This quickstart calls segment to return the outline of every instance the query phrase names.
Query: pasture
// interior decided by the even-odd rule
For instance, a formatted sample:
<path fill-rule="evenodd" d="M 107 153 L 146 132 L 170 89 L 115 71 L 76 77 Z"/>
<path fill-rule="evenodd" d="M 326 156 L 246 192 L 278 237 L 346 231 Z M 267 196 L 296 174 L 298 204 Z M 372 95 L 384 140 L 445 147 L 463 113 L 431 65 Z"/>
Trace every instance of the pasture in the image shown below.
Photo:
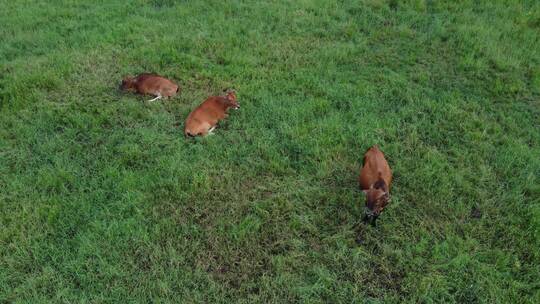
<path fill-rule="evenodd" d="M 540 3 L 536 1 L 309 0 L 295 1 L 145 1 L 0 1 L 0 303 L 430 303 L 540 303 Z M 365 200 L 356 182 L 364 151 L 376 143 L 384 152 L 394 172 L 392 200 L 374 227 L 359 225 Z M 241 109 L 233 112 L 210 137 L 185 140 L 182 125 L 189 112 L 207 97 L 230 87 L 236 89 Z M 118 91 L 122 76 L 153 71 L 175 80 L 183 89 L 175 99 L 145 103 L 149 98 Z"/>

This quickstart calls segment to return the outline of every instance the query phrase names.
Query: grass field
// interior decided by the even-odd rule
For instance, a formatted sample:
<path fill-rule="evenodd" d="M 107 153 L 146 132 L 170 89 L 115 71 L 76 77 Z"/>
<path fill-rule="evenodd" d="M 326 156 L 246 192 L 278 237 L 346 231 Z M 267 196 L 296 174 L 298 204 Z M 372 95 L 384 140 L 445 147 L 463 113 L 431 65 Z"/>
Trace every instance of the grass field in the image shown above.
<path fill-rule="evenodd" d="M 533 1 L 336 1 L 332 0 L 270 1 L 44 1 L 0 1 L 0 303 L 173 303 L 540 303 L 540 3 Z M 382 147 L 395 173 L 391 204 L 374 227 L 359 225 L 364 199 L 356 184 L 363 152 L 374 143 Z M 228 87 L 236 88 L 241 106 L 210 137 L 194 140 L 183 139 L 183 120 L 203 99 Z M 122 76 L 151 70 L 176 80 L 184 90 L 171 101 L 144 103 L 149 98 L 117 91 Z"/>

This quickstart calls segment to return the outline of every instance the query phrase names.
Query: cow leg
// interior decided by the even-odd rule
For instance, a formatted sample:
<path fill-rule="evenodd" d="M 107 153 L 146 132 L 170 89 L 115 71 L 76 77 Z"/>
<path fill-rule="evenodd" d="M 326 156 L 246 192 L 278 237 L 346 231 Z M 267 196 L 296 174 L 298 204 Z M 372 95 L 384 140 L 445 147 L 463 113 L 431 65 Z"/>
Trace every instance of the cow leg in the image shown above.
<path fill-rule="evenodd" d="M 213 131 L 215 130 L 216 126 L 211 127 L 208 131 L 208 135 L 213 135 L 214 134 Z"/>
<path fill-rule="evenodd" d="M 155 99 L 148 100 L 148 102 L 151 102 L 162 98 L 163 97 L 159 94 L 158 93 L 157 97 L 153 98 Z"/>
<path fill-rule="evenodd" d="M 362 222 L 366 223 L 367 221 L 368 223 L 368 218 L 367 214 L 364 214 L 362 218 Z"/>

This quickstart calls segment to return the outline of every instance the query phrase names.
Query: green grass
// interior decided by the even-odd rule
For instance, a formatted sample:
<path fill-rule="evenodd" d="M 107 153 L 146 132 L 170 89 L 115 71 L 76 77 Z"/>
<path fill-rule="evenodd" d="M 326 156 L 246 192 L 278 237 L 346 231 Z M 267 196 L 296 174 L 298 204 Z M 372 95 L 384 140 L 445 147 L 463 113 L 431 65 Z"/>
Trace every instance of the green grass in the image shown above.
<path fill-rule="evenodd" d="M 539 303 L 540 293 L 540 3 L 533 1 L 340 1 L 318 0 L 288 1 L 96 1 L 0 1 L 0 302 L 109 303 L 113 302 L 256 303 Z M 384 150 L 395 173 L 392 201 L 375 228 L 362 226 L 356 231 L 364 203 L 356 181 L 364 151 L 375 143 Z M 198 103 L 227 87 L 236 87 L 242 108 L 220 125 L 214 136 L 190 141 L 183 138 L 183 120 Z M 145 98 L 116 90 L 122 76 L 152 70 L 180 82 L 183 93 L 171 101 L 145 104 Z"/>

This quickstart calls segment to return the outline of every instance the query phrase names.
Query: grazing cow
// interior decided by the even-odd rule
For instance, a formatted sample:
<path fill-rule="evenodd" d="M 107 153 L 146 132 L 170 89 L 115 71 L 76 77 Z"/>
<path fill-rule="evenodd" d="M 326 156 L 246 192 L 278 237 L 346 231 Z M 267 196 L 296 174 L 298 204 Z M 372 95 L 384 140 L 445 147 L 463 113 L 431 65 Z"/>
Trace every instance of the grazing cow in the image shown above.
<path fill-rule="evenodd" d="M 154 99 L 148 101 L 153 101 L 165 97 L 169 98 L 175 96 L 179 90 L 179 86 L 172 81 L 166 78 L 154 73 L 142 73 L 135 77 L 125 77 L 122 81 L 120 88 L 122 90 L 133 90 L 140 94 L 147 95 L 145 94 L 156 96 Z"/>
<path fill-rule="evenodd" d="M 373 146 L 366 151 L 363 161 L 363 166 L 360 173 L 359 180 L 360 186 L 366 196 L 366 203 L 365 212 L 363 220 L 368 221 L 374 226 L 376 220 L 388 203 L 390 198 L 389 194 L 392 180 L 392 173 L 383 153 L 377 146 Z"/>
<path fill-rule="evenodd" d="M 241 105 L 237 102 L 236 93 L 230 89 L 225 96 L 212 96 L 208 98 L 190 113 L 185 122 L 185 127 L 184 132 L 185 136 L 199 136 L 197 135 L 205 136 L 213 131 L 219 121 L 228 117 L 227 112 L 229 108 L 239 109 Z"/>

